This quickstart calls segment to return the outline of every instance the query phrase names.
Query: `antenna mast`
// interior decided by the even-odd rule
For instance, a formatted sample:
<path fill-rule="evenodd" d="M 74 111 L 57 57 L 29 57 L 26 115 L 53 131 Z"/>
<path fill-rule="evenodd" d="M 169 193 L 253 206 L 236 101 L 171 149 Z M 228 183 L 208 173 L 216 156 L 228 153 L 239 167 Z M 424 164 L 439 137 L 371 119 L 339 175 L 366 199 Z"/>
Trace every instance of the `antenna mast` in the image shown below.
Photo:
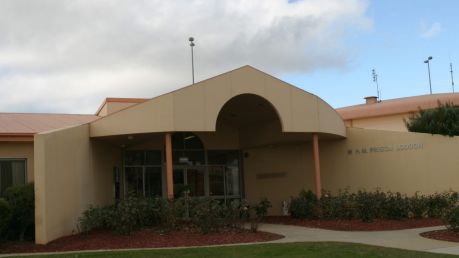
<path fill-rule="evenodd" d="M 375 82 L 377 89 L 377 95 L 378 101 L 381 101 L 379 86 L 378 79 L 378 75 L 375 70 L 376 69 L 372 69 L 373 82 Z"/>
<path fill-rule="evenodd" d="M 451 78 L 451 82 L 453 93 L 455 92 L 454 86 L 453 71 L 452 62 L 450 62 L 450 70 Z"/>

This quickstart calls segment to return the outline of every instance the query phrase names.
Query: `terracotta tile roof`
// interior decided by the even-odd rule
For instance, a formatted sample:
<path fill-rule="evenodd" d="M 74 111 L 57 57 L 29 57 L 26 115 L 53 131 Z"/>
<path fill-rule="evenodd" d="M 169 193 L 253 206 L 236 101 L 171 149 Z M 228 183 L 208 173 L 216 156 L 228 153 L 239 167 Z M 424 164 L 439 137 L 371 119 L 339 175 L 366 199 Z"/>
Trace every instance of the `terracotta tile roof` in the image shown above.
<path fill-rule="evenodd" d="M 340 108 L 336 109 L 343 119 L 344 120 L 374 117 L 392 115 L 396 114 L 417 112 L 419 108 L 424 109 L 430 109 L 438 106 L 438 101 L 443 103 L 448 102 L 452 102 L 457 105 L 459 105 L 459 93 L 446 93 L 440 94 L 425 95 L 386 100 L 372 104 L 364 104 Z"/>
<path fill-rule="evenodd" d="M 84 124 L 95 120 L 100 117 L 93 115 L 65 114 L 54 114 L 32 113 L 0 113 L 0 136 L 20 136 L 18 135 L 29 136 L 38 133 L 70 126 Z"/>

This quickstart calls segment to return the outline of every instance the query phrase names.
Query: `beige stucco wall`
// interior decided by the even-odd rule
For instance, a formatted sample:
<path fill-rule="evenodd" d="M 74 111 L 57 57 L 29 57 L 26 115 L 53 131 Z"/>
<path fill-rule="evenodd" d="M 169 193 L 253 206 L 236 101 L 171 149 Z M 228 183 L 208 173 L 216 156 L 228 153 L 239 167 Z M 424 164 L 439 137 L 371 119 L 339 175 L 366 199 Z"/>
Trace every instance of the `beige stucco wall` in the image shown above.
<path fill-rule="evenodd" d="M 249 156 L 243 159 L 244 169 L 244 175 L 246 199 L 251 203 L 255 203 L 265 196 L 270 201 L 273 207 L 269 209 L 269 215 L 282 215 L 282 209 L 281 203 L 285 200 L 289 201 L 291 196 L 296 196 L 303 189 L 314 189 L 312 147 L 310 143 L 282 145 L 260 148 L 243 150 Z"/>
<path fill-rule="evenodd" d="M 177 131 L 196 131 L 200 132 L 215 131 L 218 114 L 225 103 L 234 97 L 243 94 L 255 94 L 268 100 L 278 112 L 284 132 L 322 132 L 345 137 L 345 129 L 344 124 L 337 112 L 317 96 L 313 95 L 248 66 L 238 69 L 155 98 L 98 120 L 91 123 L 90 128 L 91 137 L 125 134 Z"/>
<path fill-rule="evenodd" d="M 403 113 L 401 114 L 395 114 L 386 116 L 372 117 L 356 119 L 348 120 L 345 121 L 346 126 L 350 127 L 361 128 L 393 131 L 408 132 L 403 119 L 409 119 L 412 113 Z"/>
<path fill-rule="evenodd" d="M 33 142 L 0 142 L 0 158 L 18 158 L 27 160 L 27 169 L 26 174 L 27 172 L 27 178 L 28 182 L 32 182 L 34 178 L 34 146 Z"/>
<path fill-rule="evenodd" d="M 91 205 L 102 205 L 110 203 L 113 198 L 113 188 L 112 169 L 116 164 L 115 160 L 120 157 L 117 149 L 103 143 L 90 140 L 88 124 L 74 127 L 35 135 L 35 146 L 34 150 L 35 158 L 35 200 L 36 243 L 43 244 L 62 236 L 77 233 L 77 226 L 79 215 Z"/>
<path fill-rule="evenodd" d="M 397 132 L 351 128 L 347 128 L 347 140 L 341 140 L 321 142 L 320 148 L 323 188 L 334 191 L 348 187 L 355 190 L 362 188 L 373 190 L 378 187 L 384 190 L 398 191 L 409 194 L 413 194 L 417 191 L 424 193 L 431 193 L 436 191 L 459 190 L 459 137 L 452 138 L 443 136 L 417 133 Z"/>

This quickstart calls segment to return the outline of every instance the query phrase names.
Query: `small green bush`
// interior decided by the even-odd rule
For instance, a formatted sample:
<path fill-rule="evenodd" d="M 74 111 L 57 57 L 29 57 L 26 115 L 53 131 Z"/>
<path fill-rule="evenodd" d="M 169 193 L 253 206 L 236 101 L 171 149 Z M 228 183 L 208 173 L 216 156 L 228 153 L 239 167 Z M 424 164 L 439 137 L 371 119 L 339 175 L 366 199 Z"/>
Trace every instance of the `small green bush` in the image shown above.
<path fill-rule="evenodd" d="M 436 193 L 429 196 L 428 197 L 427 201 L 428 209 L 427 215 L 430 217 L 435 218 L 439 218 L 443 216 L 447 211 L 457 203 L 458 199 L 458 193 L 456 192 L 445 192 L 441 193 Z"/>
<path fill-rule="evenodd" d="M 179 224 L 184 217 L 185 211 L 185 203 L 183 198 L 173 200 L 158 198 L 156 201 L 158 209 L 155 211 L 155 215 L 158 219 L 158 224 L 162 229 L 167 231 L 172 230 L 178 228 Z"/>
<path fill-rule="evenodd" d="M 16 186 L 5 189 L 5 198 L 11 207 L 12 215 L 10 222 L 9 229 L 9 235 L 12 240 L 18 240 L 22 241 L 26 239 L 34 239 L 34 187 L 32 183 L 24 185 Z"/>
<path fill-rule="evenodd" d="M 259 202 L 254 206 L 255 213 L 257 217 L 261 219 L 263 217 L 267 215 L 268 211 L 268 209 L 272 207 L 271 202 L 266 198 L 261 198 Z"/>
<path fill-rule="evenodd" d="M 110 229 L 112 224 L 112 220 L 116 212 L 115 206 L 97 207 L 90 206 L 88 210 L 87 209 L 79 219 L 80 224 L 80 228 L 83 232 L 87 232 L 92 230 L 101 229 Z"/>
<path fill-rule="evenodd" d="M 290 205 L 290 213 L 293 218 L 298 218 L 303 219 L 301 218 L 313 219 L 318 217 L 318 200 L 315 194 L 311 191 L 306 191 L 302 190 L 298 197 L 292 197 Z"/>
<path fill-rule="evenodd" d="M 385 197 L 385 201 L 382 208 L 383 210 L 384 218 L 398 220 L 404 219 L 409 217 L 409 207 L 410 209 L 409 203 L 410 205 L 409 199 L 405 196 L 407 195 L 402 195 L 401 193 L 397 192 L 396 193 L 388 192 Z"/>
<path fill-rule="evenodd" d="M 417 191 L 415 195 L 409 198 L 409 205 L 408 203 L 409 209 L 410 217 L 416 218 L 418 219 L 427 217 L 429 208 L 428 198 L 424 195 L 420 195 Z"/>
<path fill-rule="evenodd" d="M 218 232 L 223 225 L 222 206 L 218 201 L 212 198 L 208 197 L 203 197 L 199 198 L 193 198 L 190 209 L 190 216 L 193 224 L 199 228 L 201 232 L 205 234 L 211 232 Z"/>
<path fill-rule="evenodd" d="M 357 204 L 358 216 L 362 221 L 367 222 L 372 222 L 375 218 L 380 218 L 382 213 L 383 213 L 382 208 L 385 198 L 385 194 L 379 191 L 373 192 L 368 192 L 359 190 L 356 195 L 355 199 Z"/>
<path fill-rule="evenodd" d="M 366 222 L 370 222 L 376 219 L 390 219 L 399 220 L 409 218 L 422 218 L 427 217 L 440 218 L 453 207 L 458 205 L 459 193 L 450 191 L 450 192 L 437 193 L 429 195 L 421 195 L 417 192 L 413 197 L 408 197 L 404 194 L 397 192 L 383 192 L 378 189 L 373 192 L 361 190 L 355 193 L 351 193 L 348 188 L 339 191 L 337 195 L 332 195 L 330 192 L 324 191 L 320 200 L 316 200 L 314 194 L 310 191 L 302 191 L 298 197 L 292 198 L 291 207 L 291 216 L 295 218 L 307 218 L 336 219 L 340 220 L 345 219 L 359 219 Z"/>
<path fill-rule="evenodd" d="M 7 201 L 5 199 L 1 198 L 0 199 L 0 241 L 3 239 L 6 234 L 7 230 L 10 223 L 12 213 L 11 208 Z"/>
<path fill-rule="evenodd" d="M 447 223 L 447 227 L 457 233 L 459 233 L 459 205 L 448 210 L 444 215 L 444 219 Z"/>

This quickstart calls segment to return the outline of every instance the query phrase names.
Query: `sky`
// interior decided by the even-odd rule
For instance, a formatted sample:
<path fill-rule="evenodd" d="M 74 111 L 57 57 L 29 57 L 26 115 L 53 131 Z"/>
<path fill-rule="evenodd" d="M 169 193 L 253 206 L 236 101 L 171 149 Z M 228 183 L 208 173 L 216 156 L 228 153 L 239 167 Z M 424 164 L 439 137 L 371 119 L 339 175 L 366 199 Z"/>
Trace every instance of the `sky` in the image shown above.
<path fill-rule="evenodd" d="M 133 97 L 150 98 L 189 85 L 191 81 L 191 69 L 189 37 L 195 37 L 195 74 L 196 82 L 245 65 L 251 65 L 318 96 L 336 108 L 363 103 L 363 97 L 376 95 L 376 87 L 372 79 L 372 68 L 377 72 L 382 100 L 430 93 L 427 66 L 423 61 L 432 56 L 431 65 L 432 89 L 434 93 L 452 92 L 449 64 L 457 65 L 459 82 L 459 53 L 455 46 L 459 46 L 459 23 L 454 11 L 459 10 L 459 1 L 395 0 L 299 0 L 293 1 L 269 0 L 252 1 L 238 0 L 170 0 L 166 1 L 144 0 L 133 1 L 123 0 L 40 0 L 1 0 L 0 5 L 0 112 L 94 113 L 105 97 Z"/>

